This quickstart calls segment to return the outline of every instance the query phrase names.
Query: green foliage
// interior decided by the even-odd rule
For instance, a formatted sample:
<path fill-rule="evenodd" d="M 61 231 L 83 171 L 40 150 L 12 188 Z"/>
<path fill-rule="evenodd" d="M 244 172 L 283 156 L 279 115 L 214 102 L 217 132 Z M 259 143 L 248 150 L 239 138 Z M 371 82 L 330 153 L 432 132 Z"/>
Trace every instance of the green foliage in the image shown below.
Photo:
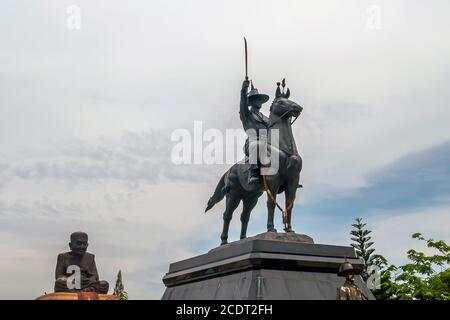
<path fill-rule="evenodd" d="M 124 289 L 123 282 L 122 284 L 122 279 L 121 270 L 119 270 L 115 286 L 113 295 L 117 296 L 121 299 L 119 300 L 128 300 L 128 294 Z"/>
<path fill-rule="evenodd" d="M 381 261 L 385 260 L 383 257 L 373 254 L 375 250 L 374 248 L 370 248 L 375 244 L 371 241 L 371 236 L 369 235 L 371 231 L 365 228 L 367 223 L 363 223 L 362 218 L 358 218 L 354 220 L 357 222 L 351 225 L 355 228 L 349 233 L 352 235 L 351 239 L 353 242 L 350 246 L 354 247 L 358 258 L 362 259 L 364 263 L 364 268 L 361 277 L 366 281 L 369 277 L 368 271 L 368 267 L 372 265 L 377 265 Z"/>
<path fill-rule="evenodd" d="M 400 266 L 391 265 L 383 256 L 374 254 L 373 242 L 371 240 L 371 231 L 366 229 L 366 225 L 361 218 L 357 218 L 356 223 L 352 224 L 354 229 L 350 232 L 353 243 L 351 244 L 355 249 L 357 256 L 364 261 L 364 269 L 361 275 L 366 282 L 369 277 L 368 268 L 372 265 L 378 266 L 380 270 L 380 288 L 372 291 L 376 299 L 387 300 L 450 300 L 450 246 L 441 240 L 425 239 L 421 233 L 413 233 L 412 238 L 425 242 L 428 249 L 434 250 L 434 254 L 427 255 L 426 253 L 412 249 L 408 250 L 407 255 L 409 262 Z"/>
<path fill-rule="evenodd" d="M 427 247 L 435 250 L 435 254 L 430 255 L 411 249 L 407 252 L 407 256 L 410 262 L 404 265 L 397 267 L 393 265 L 388 265 L 384 257 L 380 264 L 382 266 L 381 277 L 381 288 L 373 292 L 377 299 L 404 300 L 450 300 L 450 246 L 441 240 L 426 239 L 419 233 L 414 233 L 411 238 L 426 242 Z"/>

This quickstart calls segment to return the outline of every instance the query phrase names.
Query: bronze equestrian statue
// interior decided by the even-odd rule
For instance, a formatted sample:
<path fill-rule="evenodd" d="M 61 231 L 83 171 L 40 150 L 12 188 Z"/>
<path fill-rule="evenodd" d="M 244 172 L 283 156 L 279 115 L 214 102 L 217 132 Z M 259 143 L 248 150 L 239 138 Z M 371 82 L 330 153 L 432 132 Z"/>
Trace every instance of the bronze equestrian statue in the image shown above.
<path fill-rule="evenodd" d="M 265 189 L 268 194 L 267 205 L 268 211 L 267 228 L 268 232 L 276 232 L 274 225 L 274 213 L 276 204 L 276 195 L 284 192 L 286 200 L 284 216 L 285 232 L 293 232 L 291 224 L 291 214 L 294 201 L 299 182 L 300 172 L 302 168 L 302 160 L 297 150 L 291 127 L 293 122 L 301 113 L 303 109 L 300 105 L 290 100 L 290 90 L 284 91 L 285 83 L 284 78 L 282 83 L 283 91 L 279 88 L 281 83 L 277 83 L 277 88 L 275 98 L 270 108 L 270 115 L 267 122 L 268 152 L 270 159 L 277 159 L 278 169 L 270 174 L 263 174 L 263 181 L 258 177 L 257 183 L 253 182 L 255 165 L 248 161 L 250 152 L 246 152 L 246 159 L 234 164 L 221 178 L 213 194 L 209 200 L 205 212 L 209 210 L 222 199 L 226 197 L 226 207 L 223 217 L 224 222 L 221 237 L 221 244 L 227 244 L 229 226 L 233 213 L 242 200 L 243 208 L 241 215 L 241 228 L 240 239 L 245 238 L 250 214 Z M 247 95 L 248 81 L 246 76 L 241 92 L 241 118 L 245 129 L 249 128 L 252 121 L 257 124 L 257 130 L 265 121 L 257 121 L 258 117 L 265 120 L 259 113 L 259 107 L 257 109 Z M 259 164 L 261 160 L 258 155 L 258 169 L 270 169 L 271 164 Z M 275 132 L 279 134 L 279 143 L 270 143 L 275 137 Z M 258 139 L 257 150 L 261 144 Z M 254 120 L 247 120 L 250 116 Z M 251 110 L 247 111 L 250 104 Z M 248 145 L 252 144 L 251 140 Z"/>

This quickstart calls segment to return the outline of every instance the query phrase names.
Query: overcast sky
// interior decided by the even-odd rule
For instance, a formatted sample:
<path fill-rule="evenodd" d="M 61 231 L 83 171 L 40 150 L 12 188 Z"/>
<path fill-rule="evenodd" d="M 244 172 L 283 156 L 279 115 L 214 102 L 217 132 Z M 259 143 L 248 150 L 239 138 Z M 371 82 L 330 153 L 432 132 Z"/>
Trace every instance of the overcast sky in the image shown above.
<path fill-rule="evenodd" d="M 203 128 L 236 129 L 241 127 L 238 115 L 239 91 L 244 75 L 243 36 L 249 41 L 249 76 L 260 91 L 274 97 L 275 83 L 285 77 L 293 99 L 305 108 L 293 129 L 304 163 L 293 221 L 295 231 L 312 236 L 316 243 L 348 245 L 350 225 L 355 217 L 363 217 L 373 231 L 376 250 L 394 263 L 404 262 L 407 248 L 422 248 L 409 238 L 413 232 L 422 232 L 425 236 L 450 241 L 450 90 L 450 41 L 449 2 L 355 0 L 335 1 L 242 1 L 197 1 L 3 0 L 0 12 L 0 255 L 0 298 L 34 299 L 44 292 L 52 292 L 56 254 L 68 250 L 69 233 L 82 229 L 90 234 L 90 252 L 95 253 L 100 276 L 114 285 L 116 272 L 121 268 L 130 299 L 159 299 L 165 290 L 161 280 L 170 263 L 205 252 L 219 244 L 224 204 L 218 204 L 209 215 L 202 214 L 206 203 L 227 165 L 174 165 L 170 160 L 172 131 L 183 127 L 192 133 L 195 120 L 202 120 Z M 262 197 L 250 220 L 249 235 L 265 232 L 265 201 Z M 67 28 L 68 6 L 77 5 L 81 10 L 80 30 Z M 232 223 L 230 240 L 237 240 L 239 229 L 238 209 Z M 380 25 L 370 24 L 373 11 L 379 10 Z M 268 114 L 268 103 L 261 111 Z"/>

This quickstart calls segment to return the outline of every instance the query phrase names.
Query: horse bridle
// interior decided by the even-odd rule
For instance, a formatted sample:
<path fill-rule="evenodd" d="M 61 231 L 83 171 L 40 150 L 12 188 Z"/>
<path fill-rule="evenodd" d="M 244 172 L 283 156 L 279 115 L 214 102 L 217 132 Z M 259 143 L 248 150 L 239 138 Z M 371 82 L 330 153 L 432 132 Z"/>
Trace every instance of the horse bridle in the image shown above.
<path fill-rule="evenodd" d="M 287 111 L 280 116 L 277 120 L 270 125 L 269 124 L 269 128 L 276 124 L 281 119 L 287 114 L 293 110 L 289 110 Z M 291 121 L 291 125 L 295 122 L 300 115 L 299 113 L 299 115 L 295 117 L 293 121 Z"/>

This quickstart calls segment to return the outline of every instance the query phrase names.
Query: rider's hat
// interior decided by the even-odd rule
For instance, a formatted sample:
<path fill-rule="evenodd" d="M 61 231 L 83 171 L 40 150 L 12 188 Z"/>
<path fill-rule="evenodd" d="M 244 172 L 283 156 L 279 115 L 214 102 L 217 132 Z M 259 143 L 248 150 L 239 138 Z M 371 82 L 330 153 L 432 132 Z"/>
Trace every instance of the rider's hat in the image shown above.
<path fill-rule="evenodd" d="M 265 94 L 260 94 L 256 88 L 255 89 L 252 82 L 251 84 L 251 89 L 249 93 L 248 94 L 248 104 L 251 105 L 256 105 L 260 106 L 261 105 L 269 100 L 269 96 Z"/>

